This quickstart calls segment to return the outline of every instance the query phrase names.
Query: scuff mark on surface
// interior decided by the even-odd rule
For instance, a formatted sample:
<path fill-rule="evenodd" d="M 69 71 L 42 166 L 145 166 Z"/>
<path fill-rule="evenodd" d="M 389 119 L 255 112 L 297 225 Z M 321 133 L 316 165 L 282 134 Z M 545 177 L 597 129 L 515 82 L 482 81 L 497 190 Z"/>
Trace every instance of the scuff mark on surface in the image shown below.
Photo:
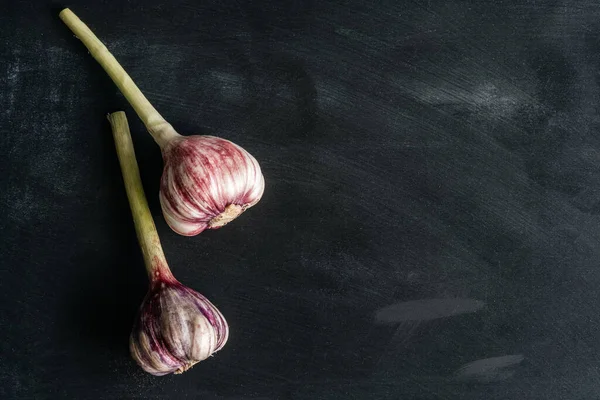
<path fill-rule="evenodd" d="M 524 359 L 524 355 L 519 354 L 515 355 L 507 355 L 477 360 L 466 364 L 459 368 L 455 373 L 455 380 L 472 380 L 485 383 L 489 382 L 500 381 L 507 379 L 513 376 L 516 372 L 510 367 L 514 367 L 521 363 Z"/>
<path fill-rule="evenodd" d="M 468 313 L 472 313 L 477 311 L 484 307 L 484 302 L 478 300 L 466 298 L 440 298 L 438 299 L 426 299 L 403 302 L 387 306 L 377 311 L 375 315 L 376 322 L 382 324 L 393 324 L 405 321 L 424 321 L 453 316 Z"/>

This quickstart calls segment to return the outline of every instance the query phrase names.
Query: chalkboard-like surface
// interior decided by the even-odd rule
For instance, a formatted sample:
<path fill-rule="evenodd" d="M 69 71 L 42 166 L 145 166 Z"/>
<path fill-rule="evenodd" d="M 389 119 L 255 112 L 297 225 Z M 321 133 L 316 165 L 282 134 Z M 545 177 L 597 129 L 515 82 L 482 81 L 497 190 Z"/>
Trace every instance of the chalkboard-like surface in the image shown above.
<path fill-rule="evenodd" d="M 162 166 L 161 153 L 114 85 L 58 18 L 59 7 L 52 2 L 4 1 L 0 18 L 0 393 L 2 399 L 404 399 L 594 399 L 600 392 L 600 142 L 599 137 L 600 5 L 591 1 L 245 1 L 147 1 L 74 1 L 67 4 L 100 36 L 159 110 L 181 133 L 219 135 L 241 145 L 260 161 L 267 183 L 262 201 L 227 227 L 187 239 L 172 232 L 162 219 L 157 193 Z M 143 373 L 128 355 L 128 334 L 147 285 L 106 114 L 118 110 L 128 112 L 145 189 L 173 272 L 183 282 L 209 297 L 230 321 L 231 337 L 224 350 L 182 375 L 157 378 Z"/>

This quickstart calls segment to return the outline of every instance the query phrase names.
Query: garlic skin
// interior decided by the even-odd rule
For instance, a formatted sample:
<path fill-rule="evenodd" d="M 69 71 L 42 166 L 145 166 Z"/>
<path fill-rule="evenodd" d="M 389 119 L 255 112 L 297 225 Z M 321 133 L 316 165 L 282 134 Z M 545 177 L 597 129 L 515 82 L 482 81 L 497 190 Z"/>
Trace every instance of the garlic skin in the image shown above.
<path fill-rule="evenodd" d="M 161 179 L 159 199 L 167 224 L 177 233 L 186 236 L 194 236 L 207 229 L 216 229 L 225 225 L 260 200 L 264 191 L 265 182 L 259 165 L 255 158 L 239 146 L 225 139 L 211 136 L 185 136 L 177 135 L 169 140 L 162 148 L 165 167 Z"/>
<path fill-rule="evenodd" d="M 227 341 L 229 333 L 228 324 L 217 308 L 204 296 L 179 282 L 171 277 L 154 281 L 141 306 L 130 337 L 130 349 L 132 357 L 147 372 L 153 375 L 160 376 L 172 373 L 179 374 L 184 372 L 200 361 L 204 360 L 222 348 Z"/>

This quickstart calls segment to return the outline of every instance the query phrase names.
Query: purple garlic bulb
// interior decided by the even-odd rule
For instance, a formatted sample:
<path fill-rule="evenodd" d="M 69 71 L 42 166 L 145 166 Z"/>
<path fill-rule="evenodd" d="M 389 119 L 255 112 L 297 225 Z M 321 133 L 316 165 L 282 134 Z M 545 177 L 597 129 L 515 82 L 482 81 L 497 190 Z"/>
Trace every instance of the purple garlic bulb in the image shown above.
<path fill-rule="evenodd" d="M 165 163 L 160 188 L 160 201 L 166 222 L 176 232 L 185 236 L 196 235 L 206 229 L 216 229 L 223 226 L 257 203 L 263 195 L 265 183 L 259 164 L 254 157 L 241 147 L 227 140 L 218 137 L 197 135 L 187 136 L 175 134 L 161 147 Z"/>
<path fill-rule="evenodd" d="M 204 296 L 175 280 L 161 279 L 153 283 L 141 306 L 130 337 L 130 347 L 131 355 L 146 372 L 157 376 L 173 373 L 178 374 L 184 372 L 200 361 L 204 360 L 224 346 L 228 338 L 229 329 L 226 320 L 216 307 Z"/>
<path fill-rule="evenodd" d="M 70 9 L 64 9 L 60 14 L 60 18 L 83 43 L 92 55 L 105 70 L 132 106 L 162 151 L 164 163 L 164 168 L 161 180 L 159 197 L 164 216 L 168 224 L 176 233 L 186 236 L 194 236 L 207 229 L 217 229 L 232 221 L 260 200 L 265 188 L 265 182 L 259 164 L 253 156 L 241 147 L 225 139 L 211 136 L 199 135 L 181 136 L 160 114 L 143 94 L 123 68 L 91 30 Z"/>
<path fill-rule="evenodd" d="M 130 348 L 132 357 L 148 373 L 159 376 L 171 373 L 182 373 L 222 348 L 228 339 L 229 329 L 226 321 L 221 313 L 209 300 L 199 293 L 182 284 L 173 276 L 165 258 L 160 241 L 143 189 L 126 117 L 123 112 L 116 112 L 109 116 L 127 194 L 134 221 L 137 236 L 139 241 L 150 282 L 149 290 L 140 308 L 130 336 Z"/>

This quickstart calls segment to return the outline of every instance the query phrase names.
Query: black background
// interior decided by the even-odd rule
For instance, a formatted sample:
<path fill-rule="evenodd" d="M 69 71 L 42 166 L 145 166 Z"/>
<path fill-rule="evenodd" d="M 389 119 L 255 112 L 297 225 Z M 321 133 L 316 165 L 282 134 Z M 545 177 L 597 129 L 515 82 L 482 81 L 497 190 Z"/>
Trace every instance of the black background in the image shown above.
<path fill-rule="evenodd" d="M 592 1 L 246 1 L 74 1 L 67 4 L 4 0 L 0 11 L 0 269 L 0 398 L 7 399 L 510 399 L 600 399 L 600 244 L 600 143 L 599 136 L 600 6 Z M 62 5 L 71 7 L 102 39 L 156 107 L 183 134 L 216 134 L 240 144 L 261 162 L 267 187 L 261 202 L 227 227 L 188 239 L 174 234 L 162 219 L 157 193 L 162 164 L 160 151 L 111 81 L 57 17 Z M 147 285 L 106 114 L 123 108 L 128 113 L 143 181 L 174 276 L 213 300 L 231 326 L 231 338 L 223 350 L 182 375 L 157 378 L 144 373 L 128 355 L 128 334 Z"/>

